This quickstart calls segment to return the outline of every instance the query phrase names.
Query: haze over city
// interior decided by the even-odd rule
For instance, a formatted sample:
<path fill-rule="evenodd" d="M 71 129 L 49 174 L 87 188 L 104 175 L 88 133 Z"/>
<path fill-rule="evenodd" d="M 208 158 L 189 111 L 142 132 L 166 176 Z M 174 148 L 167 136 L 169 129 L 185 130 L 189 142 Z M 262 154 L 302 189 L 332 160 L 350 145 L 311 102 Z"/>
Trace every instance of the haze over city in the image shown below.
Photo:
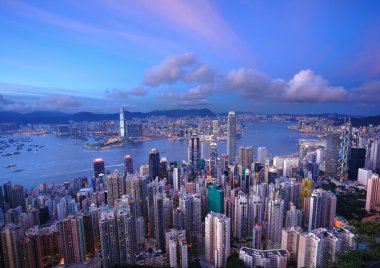
<path fill-rule="evenodd" d="M 232 110 L 260 113 L 343 113 L 357 115 L 379 114 L 380 88 L 380 32 L 379 1 L 369 1 L 364 4 L 358 1 L 285 1 L 276 3 L 264 1 L 125 1 L 56 1 L 52 2 L 40 1 L 27 2 L 5 0 L 0 5 L 0 32 L 2 41 L 0 45 L 0 96 L 1 110 L 27 112 L 38 110 L 112 112 L 123 106 L 128 110 L 145 112 L 157 109 L 184 108 L 209 108 L 215 112 L 226 112 Z"/>

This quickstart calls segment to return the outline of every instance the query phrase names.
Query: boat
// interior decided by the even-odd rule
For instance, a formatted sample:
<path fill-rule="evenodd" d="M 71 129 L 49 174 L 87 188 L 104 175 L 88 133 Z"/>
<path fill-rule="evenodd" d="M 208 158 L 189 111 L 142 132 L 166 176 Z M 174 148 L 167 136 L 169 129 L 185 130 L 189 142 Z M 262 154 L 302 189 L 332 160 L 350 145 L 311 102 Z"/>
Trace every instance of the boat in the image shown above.
<path fill-rule="evenodd" d="M 10 164 L 5 167 L 7 168 L 11 168 L 16 166 L 16 164 Z"/>

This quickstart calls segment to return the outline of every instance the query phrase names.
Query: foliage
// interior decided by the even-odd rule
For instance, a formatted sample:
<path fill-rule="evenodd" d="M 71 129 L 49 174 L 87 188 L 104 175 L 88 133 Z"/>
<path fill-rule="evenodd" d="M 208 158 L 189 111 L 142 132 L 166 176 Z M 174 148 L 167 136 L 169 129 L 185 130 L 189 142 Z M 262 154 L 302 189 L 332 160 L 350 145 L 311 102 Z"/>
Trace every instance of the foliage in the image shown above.
<path fill-rule="evenodd" d="M 244 262 L 240 259 L 239 260 L 239 255 L 235 253 L 232 253 L 227 259 L 226 268 L 245 268 L 245 266 Z"/>
<path fill-rule="evenodd" d="M 368 215 L 368 213 L 364 208 L 365 206 L 366 192 L 362 190 L 357 190 L 356 192 L 348 194 L 343 194 L 337 195 L 337 208 L 336 210 L 337 214 L 342 216 L 348 220 L 354 219 L 359 220 Z"/>
<path fill-rule="evenodd" d="M 354 220 L 350 221 L 350 225 L 355 228 L 354 232 L 357 237 L 356 242 L 367 246 L 362 250 L 350 250 L 343 253 L 338 254 L 336 263 L 331 266 L 331 268 L 364 268 L 380 260 L 380 222 L 367 222 L 365 223 Z"/>

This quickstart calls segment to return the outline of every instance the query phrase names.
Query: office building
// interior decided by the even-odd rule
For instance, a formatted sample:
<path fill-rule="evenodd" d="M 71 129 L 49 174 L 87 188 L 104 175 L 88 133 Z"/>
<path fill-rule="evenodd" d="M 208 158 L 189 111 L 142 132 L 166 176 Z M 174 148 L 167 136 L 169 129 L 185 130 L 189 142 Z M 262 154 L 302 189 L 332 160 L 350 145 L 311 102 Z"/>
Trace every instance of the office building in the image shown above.
<path fill-rule="evenodd" d="M 188 162 L 191 168 L 193 175 L 197 174 L 197 173 L 200 169 L 200 161 L 201 157 L 200 150 L 200 140 L 198 135 L 194 133 L 193 133 L 189 141 L 188 150 Z"/>
<path fill-rule="evenodd" d="M 207 188 L 207 204 L 208 212 L 210 212 L 223 213 L 224 209 L 224 193 L 221 185 L 217 184 L 210 184 Z"/>
<path fill-rule="evenodd" d="M 233 163 L 235 162 L 236 154 L 236 117 L 235 112 L 231 111 L 230 111 L 228 115 L 227 130 L 227 154 L 229 157 L 229 163 Z"/>
<path fill-rule="evenodd" d="M 326 138 L 326 149 L 325 170 L 325 175 L 333 177 L 337 174 L 339 162 L 338 163 L 339 157 L 339 156 L 340 134 L 329 134 Z"/>
<path fill-rule="evenodd" d="M 374 170 L 375 170 L 378 168 L 380 168 L 380 140 L 374 140 L 371 144 L 369 164 L 369 169 Z"/>
<path fill-rule="evenodd" d="M 257 162 L 262 163 L 260 164 L 265 165 L 266 162 L 268 158 L 268 152 L 266 147 L 258 147 L 257 152 Z"/>
<path fill-rule="evenodd" d="M 230 242 L 231 222 L 229 218 L 223 214 L 211 212 L 205 218 L 205 259 L 216 267 L 223 267 L 227 264 L 227 259 L 230 255 Z"/>
<path fill-rule="evenodd" d="M 372 176 L 372 171 L 368 169 L 363 168 L 359 168 L 358 171 L 358 183 L 361 185 L 366 186 L 368 185 L 368 181 Z"/>
<path fill-rule="evenodd" d="M 349 161 L 348 175 L 348 179 L 353 181 L 358 179 L 358 172 L 359 168 L 364 168 L 365 166 L 366 153 L 366 149 L 364 148 L 358 148 L 352 147 L 351 150 Z"/>
<path fill-rule="evenodd" d="M 119 121 L 120 127 L 119 126 L 120 137 L 121 139 L 125 139 L 125 133 L 126 135 L 125 128 L 125 121 L 124 108 L 122 107 L 120 107 L 119 117 Z"/>
<path fill-rule="evenodd" d="M 157 149 L 154 148 L 150 150 L 149 155 L 149 176 L 151 180 L 157 179 L 155 178 L 159 176 L 159 172 L 160 158 L 159 153 Z"/>
<path fill-rule="evenodd" d="M 94 178 L 98 178 L 100 174 L 105 174 L 105 165 L 104 160 L 100 159 L 102 158 L 99 158 L 95 159 L 93 163 L 94 171 Z"/>
<path fill-rule="evenodd" d="M 249 169 L 251 165 L 253 162 L 253 147 L 251 146 L 243 147 L 245 146 L 241 146 L 238 148 L 239 154 L 238 158 L 238 162 L 242 167 L 244 169 Z"/>
<path fill-rule="evenodd" d="M 380 180 L 379 175 L 375 174 L 373 174 L 371 178 L 368 181 L 368 183 L 366 201 L 365 209 L 369 212 L 369 211 L 374 210 L 378 212 L 380 212 Z"/>
<path fill-rule="evenodd" d="M 213 178 L 217 178 L 217 160 L 218 156 L 217 143 L 213 142 L 211 143 L 210 144 L 210 150 L 209 155 L 210 159 L 209 160 L 209 164 L 210 176 Z"/>
<path fill-rule="evenodd" d="M 286 268 L 288 260 L 290 255 L 288 251 L 283 249 L 263 250 L 256 249 L 245 247 L 241 247 L 239 251 L 239 257 L 244 263 L 246 267 L 252 268 L 256 267 L 271 268 Z"/>
<path fill-rule="evenodd" d="M 125 173 L 128 174 L 133 174 L 134 170 L 133 167 L 133 159 L 130 155 L 126 155 L 124 158 Z"/>

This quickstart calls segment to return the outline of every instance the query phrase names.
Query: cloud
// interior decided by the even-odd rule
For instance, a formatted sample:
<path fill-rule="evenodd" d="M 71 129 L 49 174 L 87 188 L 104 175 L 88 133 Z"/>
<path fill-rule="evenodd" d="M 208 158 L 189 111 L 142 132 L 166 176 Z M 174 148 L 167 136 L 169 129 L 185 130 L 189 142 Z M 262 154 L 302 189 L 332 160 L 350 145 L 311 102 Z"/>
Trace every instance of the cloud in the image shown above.
<path fill-rule="evenodd" d="M 173 56 L 167 58 L 159 64 L 150 68 L 145 72 L 144 83 L 148 84 L 153 87 L 158 87 L 163 84 L 168 84 L 179 85 L 182 89 L 182 93 L 171 94 L 166 92 L 159 95 L 160 98 L 177 98 L 177 101 L 189 105 L 192 103 L 203 104 L 207 104 L 208 97 L 216 94 L 225 93 L 233 93 L 241 97 L 251 100 L 284 103 L 354 103 L 358 101 L 369 103 L 373 103 L 380 100 L 380 82 L 376 80 L 366 83 L 357 88 L 351 89 L 347 89 L 341 86 L 331 85 L 329 81 L 320 75 L 309 69 L 302 70 L 295 74 L 291 79 L 287 81 L 283 79 L 272 79 L 266 74 L 251 68 L 238 68 L 225 73 L 218 71 L 212 66 L 199 62 L 195 55 L 191 53 Z M 190 88 L 183 92 L 183 87 Z"/>
<path fill-rule="evenodd" d="M 182 79 L 185 71 L 183 70 L 187 67 L 189 67 L 197 63 L 197 60 L 194 54 L 190 53 L 185 54 L 176 56 L 172 56 L 167 58 L 159 64 L 150 68 L 145 71 L 144 78 L 144 84 L 151 86 L 157 86 L 161 84 L 171 84 L 176 82 Z"/>
<path fill-rule="evenodd" d="M 49 107 L 54 108 L 70 108 L 77 107 L 81 106 L 81 103 L 74 97 L 70 95 L 50 95 L 41 101 L 42 104 Z"/>
<path fill-rule="evenodd" d="M 139 88 L 135 88 L 128 91 L 128 94 L 132 96 L 143 96 L 147 95 L 147 93 L 143 87 L 137 87 Z"/>
<path fill-rule="evenodd" d="M 107 97 L 117 99 L 124 99 L 129 97 L 130 96 L 145 96 L 147 93 L 143 87 L 139 87 L 129 90 L 109 89 L 108 88 L 105 92 L 105 93 Z"/>

